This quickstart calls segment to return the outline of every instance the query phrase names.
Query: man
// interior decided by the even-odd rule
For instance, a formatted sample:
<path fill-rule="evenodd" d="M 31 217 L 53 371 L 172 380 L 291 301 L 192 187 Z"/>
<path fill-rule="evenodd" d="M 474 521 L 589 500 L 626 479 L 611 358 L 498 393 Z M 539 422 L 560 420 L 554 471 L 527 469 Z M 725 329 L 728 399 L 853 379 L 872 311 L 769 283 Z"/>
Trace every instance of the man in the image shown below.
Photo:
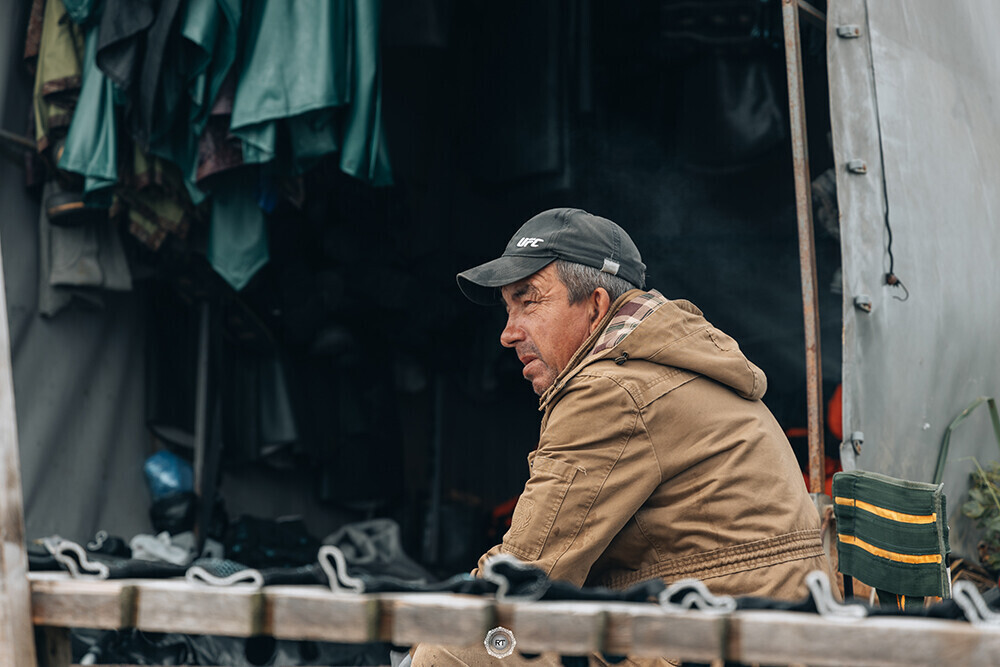
<path fill-rule="evenodd" d="M 516 353 L 543 411 L 538 448 L 528 456 L 530 475 L 502 542 L 480 558 L 479 567 L 493 554 L 508 553 L 556 578 L 580 585 L 622 588 L 657 577 L 669 582 L 691 577 L 702 579 L 713 593 L 797 599 L 808 594 L 803 578 L 815 568 L 831 573 L 820 539 L 819 517 L 807 493 L 792 450 L 776 420 L 760 400 L 766 390 L 766 376 L 743 355 L 734 340 L 711 325 L 694 305 L 645 289 L 645 266 L 631 238 L 614 222 L 577 209 L 562 208 L 539 213 L 514 233 L 502 257 L 457 275 L 461 291 L 476 303 L 504 302 L 509 317 L 499 340 Z"/>

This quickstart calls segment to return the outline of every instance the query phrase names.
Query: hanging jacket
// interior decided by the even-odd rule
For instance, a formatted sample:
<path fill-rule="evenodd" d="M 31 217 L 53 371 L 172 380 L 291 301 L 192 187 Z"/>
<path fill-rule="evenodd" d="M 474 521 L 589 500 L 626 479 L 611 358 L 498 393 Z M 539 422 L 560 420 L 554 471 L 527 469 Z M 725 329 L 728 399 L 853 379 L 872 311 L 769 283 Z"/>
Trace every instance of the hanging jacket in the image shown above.
<path fill-rule="evenodd" d="M 85 177 L 84 193 L 88 204 L 108 206 L 110 202 L 110 190 L 118 180 L 117 162 L 118 154 L 118 129 L 116 117 L 114 83 L 95 65 L 99 29 L 96 23 L 87 29 L 83 62 L 82 85 L 79 97 L 66 138 L 63 153 L 58 159 L 58 168 L 68 171 L 78 173 Z"/>
<path fill-rule="evenodd" d="M 188 92 L 190 96 L 190 119 L 194 136 L 199 137 L 207 122 L 216 99 L 236 59 L 239 27 L 242 14 L 242 3 L 238 0 L 191 0 L 184 9 L 184 16 L 181 29 L 192 61 L 188 73 Z"/>
<path fill-rule="evenodd" d="M 266 163 L 280 157 L 278 123 L 286 124 L 293 169 L 302 173 L 324 155 L 339 150 L 342 170 L 375 186 L 392 184 L 391 172 L 382 125 L 381 96 L 381 71 L 378 45 L 380 3 L 368 0 L 301 0 L 292 4 L 283 0 L 253 0 L 245 11 L 247 36 L 241 52 L 243 62 L 233 104 L 231 131 L 243 141 L 243 159 L 248 163 Z"/>
<path fill-rule="evenodd" d="M 32 23 L 33 33 L 28 39 L 37 38 L 37 49 L 26 47 L 26 56 L 34 57 L 35 79 L 33 94 L 33 110 L 36 127 L 35 135 L 39 151 L 45 150 L 69 126 L 82 82 L 82 71 L 81 56 L 84 49 L 83 33 L 76 24 L 63 20 L 66 10 L 61 0 L 51 0 L 44 5 L 43 21 L 40 26 Z"/>
<path fill-rule="evenodd" d="M 702 579 L 714 593 L 796 599 L 807 592 L 803 579 L 813 568 L 830 572 L 820 539 L 819 517 L 807 493 L 792 449 L 772 414 L 760 400 L 766 389 L 765 374 L 745 357 L 733 339 L 711 325 L 691 302 L 668 300 L 657 292 L 633 290 L 622 296 L 539 401 L 543 413 L 539 446 L 528 457 L 530 476 L 515 509 L 510 530 L 488 554 L 509 553 L 545 571 L 552 578 L 619 589 L 657 577 L 669 582 L 688 577 Z"/>

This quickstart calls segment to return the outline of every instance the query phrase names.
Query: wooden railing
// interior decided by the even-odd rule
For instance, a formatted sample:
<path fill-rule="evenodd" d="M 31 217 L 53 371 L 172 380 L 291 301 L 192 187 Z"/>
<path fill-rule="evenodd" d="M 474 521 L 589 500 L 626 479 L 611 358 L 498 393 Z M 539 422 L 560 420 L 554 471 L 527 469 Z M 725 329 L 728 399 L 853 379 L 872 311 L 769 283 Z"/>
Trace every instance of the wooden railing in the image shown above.
<path fill-rule="evenodd" d="M 400 594 L 358 595 L 332 592 L 320 586 L 269 586 L 261 589 L 215 588 L 179 580 L 75 580 L 61 573 L 30 573 L 32 621 L 45 629 L 38 659 L 47 667 L 69 665 L 68 627 L 116 629 L 132 627 L 150 631 L 237 636 L 270 635 L 277 638 L 345 642 L 387 641 L 404 647 L 423 642 L 455 646 L 481 646 L 488 631 L 500 625 L 512 631 L 519 649 L 528 652 L 556 651 L 566 654 L 586 654 L 597 650 L 610 655 L 663 656 L 701 662 L 724 660 L 749 663 L 831 665 L 997 664 L 1000 653 L 1000 628 L 976 627 L 966 622 L 920 618 L 872 617 L 856 621 L 833 621 L 815 614 L 772 611 L 740 611 L 718 615 L 697 611 L 670 614 L 655 604 L 592 602 L 535 602 L 501 603 L 491 598 L 440 594 Z"/>

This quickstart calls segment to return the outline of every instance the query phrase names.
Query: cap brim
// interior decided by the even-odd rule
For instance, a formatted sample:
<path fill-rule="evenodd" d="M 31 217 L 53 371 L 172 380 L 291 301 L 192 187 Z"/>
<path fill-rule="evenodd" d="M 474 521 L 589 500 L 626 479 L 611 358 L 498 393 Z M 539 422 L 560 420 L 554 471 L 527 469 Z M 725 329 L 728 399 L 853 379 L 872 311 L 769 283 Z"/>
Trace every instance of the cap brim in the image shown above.
<path fill-rule="evenodd" d="M 502 302 L 498 288 L 521 280 L 535 273 L 554 261 L 557 257 L 531 257 L 503 256 L 496 259 L 465 271 L 457 275 L 458 286 L 469 300 L 482 305 L 494 305 Z"/>

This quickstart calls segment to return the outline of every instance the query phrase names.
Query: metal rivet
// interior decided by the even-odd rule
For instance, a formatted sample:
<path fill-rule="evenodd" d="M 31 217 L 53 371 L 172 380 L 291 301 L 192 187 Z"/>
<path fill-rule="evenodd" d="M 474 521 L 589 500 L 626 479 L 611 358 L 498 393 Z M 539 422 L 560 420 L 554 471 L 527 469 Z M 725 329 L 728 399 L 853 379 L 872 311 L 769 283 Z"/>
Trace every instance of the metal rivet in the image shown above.
<path fill-rule="evenodd" d="M 859 159 L 848 161 L 847 168 L 850 172 L 858 174 L 867 174 L 867 165 L 864 161 Z"/>
<path fill-rule="evenodd" d="M 861 33 L 861 29 L 858 25 L 850 24 L 837 26 L 837 34 L 839 37 L 847 39 L 860 37 Z"/>
<path fill-rule="evenodd" d="M 854 303 L 855 307 L 869 314 L 872 310 L 872 301 L 869 295 L 862 294 L 854 297 Z"/>

